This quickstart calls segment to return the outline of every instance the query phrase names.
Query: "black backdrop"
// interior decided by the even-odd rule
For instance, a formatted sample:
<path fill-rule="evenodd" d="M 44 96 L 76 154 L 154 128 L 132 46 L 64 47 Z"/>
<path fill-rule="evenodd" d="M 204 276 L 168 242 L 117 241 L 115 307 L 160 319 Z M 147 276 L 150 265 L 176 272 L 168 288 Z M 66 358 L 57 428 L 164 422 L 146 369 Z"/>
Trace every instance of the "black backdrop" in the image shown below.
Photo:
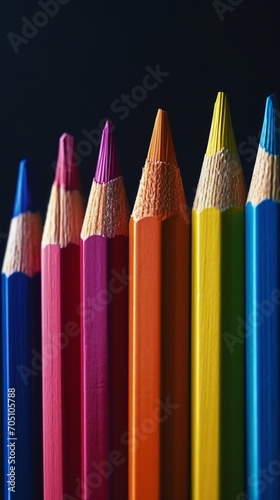
<path fill-rule="evenodd" d="M 74 135 L 81 152 L 80 165 L 85 196 L 89 193 L 98 153 L 98 131 L 107 117 L 114 121 L 120 159 L 130 204 L 132 208 L 147 150 L 155 116 L 159 106 L 167 110 L 189 205 L 192 203 L 207 142 L 213 106 L 217 91 L 222 90 L 228 93 L 236 137 L 247 184 L 250 180 L 261 126 L 266 95 L 279 90 L 280 83 L 279 66 L 279 26 L 278 1 L 226 0 L 220 1 L 202 0 L 133 2 L 125 3 L 82 0 L 62 0 L 20 1 L 10 0 L 1 6 L 1 95 L 0 238 L 1 264 L 4 252 L 13 203 L 18 164 L 21 157 L 33 157 L 38 175 L 41 210 L 45 214 L 53 176 L 59 136 L 65 131 Z M 147 74 L 158 67 L 165 75 L 158 78 L 156 88 L 145 91 L 138 88 Z M 134 96 L 125 110 L 120 111 L 122 94 Z M 94 129 L 91 144 L 85 135 Z M 41 14 L 44 4 L 49 13 Z M 144 80 L 151 86 L 155 79 Z"/>

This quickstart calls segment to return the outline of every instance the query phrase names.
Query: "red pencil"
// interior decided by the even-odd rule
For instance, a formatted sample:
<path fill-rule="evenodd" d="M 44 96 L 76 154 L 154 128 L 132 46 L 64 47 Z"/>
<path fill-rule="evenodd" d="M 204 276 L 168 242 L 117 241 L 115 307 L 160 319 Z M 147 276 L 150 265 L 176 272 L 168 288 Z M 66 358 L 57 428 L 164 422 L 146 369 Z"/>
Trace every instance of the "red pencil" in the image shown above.
<path fill-rule="evenodd" d="M 128 388 L 128 342 L 128 228 L 129 214 L 125 191 L 119 167 L 110 123 L 106 122 L 103 132 L 98 161 L 81 234 L 81 275 L 83 314 L 82 319 L 82 458 L 83 500 L 127 500 L 127 438 L 128 412 L 127 408 Z"/>
<path fill-rule="evenodd" d="M 65 133 L 60 139 L 58 160 L 55 180 L 52 188 L 42 240 L 42 346 L 43 388 L 43 456 L 44 478 L 44 500 L 58 500 L 75 497 L 78 486 L 76 479 L 81 477 L 80 456 L 80 323 L 79 311 L 80 299 L 79 274 L 79 237 L 84 213 L 80 187 L 78 168 L 73 157 L 74 139 Z"/>

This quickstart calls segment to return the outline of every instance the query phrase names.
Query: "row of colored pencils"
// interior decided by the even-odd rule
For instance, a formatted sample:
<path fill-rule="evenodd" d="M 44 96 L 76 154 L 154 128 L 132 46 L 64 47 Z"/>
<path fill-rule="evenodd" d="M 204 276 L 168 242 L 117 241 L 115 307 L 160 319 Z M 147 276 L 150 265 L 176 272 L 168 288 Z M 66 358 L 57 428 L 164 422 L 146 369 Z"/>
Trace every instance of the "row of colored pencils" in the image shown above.
<path fill-rule="evenodd" d="M 83 200 L 73 138 L 65 133 L 60 139 L 56 172 L 43 231 L 28 160 L 21 161 L 14 209 L 2 272 L 3 308 L 3 401 L 4 423 L 5 500 L 184 500 L 275 500 L 280 497 L 280 267 L 279 263 L 280 223 L 280 116 L 276 95 L 267 99 L 262 134 L 248 197 L 238 154 L 226 95 L 219 92 L 215 105 L 209 139 L 190 219 L 166 111 L 158 111 L 134 207 L 130 218 L 111 122 L 104 127 L 98 160 L 86 211 Z"/>

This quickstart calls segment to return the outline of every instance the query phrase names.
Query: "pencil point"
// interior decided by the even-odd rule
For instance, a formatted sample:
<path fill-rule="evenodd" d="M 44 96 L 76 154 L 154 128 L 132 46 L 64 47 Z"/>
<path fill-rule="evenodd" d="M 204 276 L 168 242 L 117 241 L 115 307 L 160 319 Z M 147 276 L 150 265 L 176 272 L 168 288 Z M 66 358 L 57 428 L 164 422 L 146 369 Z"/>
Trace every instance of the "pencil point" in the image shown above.
<path fill-rule="evenodd" d="M 153 130 L 149 148 L 147 156 L 147 160 L 152 161 L 159 161 L 173 164 L 177 166 L 177 160 L 172 138 L 168 117 L 166 111 L 159 109 L 156 117 Z"/>
<path fill-rule="evenodd" d="M 56 185 L 59 187 L 63 186 L 66 191 L 72 191 L 76 190 L 80 191 L 81 189 L 79 170 L 76 158 L 75 159 L 74 141 L 74 137 L 66 133 L 64 133 L 60 138 L 55 180 Z"/>
<path fill-rule="evenodd" d="M 114 127 L 111 121 L 107 120 L 105 125 L 103 129 L 97 164 L 94 180 L 98 183 L 106 183 L 120 176 L 121 174 L 117 153 L 115 142 L 114 131 Z"/>
<path fill-rule="evenodd" d="M 267 98 L 264 116 L 262 131 L 260 139 L 260 146 L 268 153 L 274 155 L 280 155 L 280 115 L 279 104 L 278 99 L 276 93 Z"/>
<path fill-rule="evenodd" d="M 232 125 L 231 116 L 227 96 L 224 92 L 218 92 L 217 98 L 214 107 L 211 128 L 206 152 L 205 156 L 210 156 L 215 154 L 223 149 L 227 150 L 232 153 L 237 153 L 237 150 L 234 133 Z"/>
<path fill-rule="evenodd" d="M 16 192 L 14 205 L 13 216 L 14 217 L 26 212 L 34 212 L 38 211 L 38 207 L 36 194 L 31 177 L 30 167 L 31 163 L 29 159 L 24 159 L 20 161 Z"/>

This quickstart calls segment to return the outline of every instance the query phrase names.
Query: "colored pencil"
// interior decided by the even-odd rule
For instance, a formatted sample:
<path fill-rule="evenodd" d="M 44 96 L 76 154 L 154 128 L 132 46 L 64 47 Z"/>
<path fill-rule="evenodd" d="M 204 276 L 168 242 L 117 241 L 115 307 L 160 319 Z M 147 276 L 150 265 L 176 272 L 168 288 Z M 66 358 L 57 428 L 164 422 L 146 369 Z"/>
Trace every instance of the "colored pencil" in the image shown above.
<path fill-rule="evenodd" d="M 243 490 L 244 472 L 244 428 L 245 424 L 244 405 L 244 340 L 235 345 L 234 341 L 238 327 L 238 318 L 244 318 L 244 220 L 245 186 L 241 167 L 235 141 L 226 94 L 219 92 L 216 100 L 209 139 L 193 207 L 192 218 L 192 395 L 191 403 L 192 413 L 191 423 L 192 435 L 192 500 L 226 499 L 233 500 Z"/>
<path fill-rule="evenodd" d="M 103 131 L 98 160 L 81 234 L 81 279 L 83 312 L 82 317 L 82 461 L 83 499 L 108 500 L 127 499 L 127 453 L 126 436 L 127 432 L 128 336 L 128 231 L 129 213 L 125 190 L 116 151 L 112 125 L 107 121 Z"/>
<path fill-rule="evenodd" d="M 274 95 L 267 98 L 264 120 L 259 146 L 246 206 L 246 343 L 247 403 L 247 465 L 248 499 L 253 500 L 273 500 L 280 497 L 280 338 L 280 264 L 279 260 L 280 250 L 280 122 L 280 111 L 277 97 Z"/>
<path fill-rule="evenodd" d="M 130 240 L 129 258 L 131 282 L 129 300 L 129 500 L 141 500 L 166 498 L 179 500 L 188 498 L 188 397 L 189 365 L 188 357 L 189 349 L 189 219 L 183 187 L 166 111 L 158 110 L 149 149 L 131 219 L 129 232 Z"/>
<path fill-rule="evenodd" d="M 40 293 L 40 246 L 42 230 L 42 224 L 36 199 L 36 189 L 32 181 L 29 161 L 23 159 L 20 163 L 13 215 L 11 222 L 2 271 L 3 349 L 3 402 L 4 424 L 4 499 L 37 500 L 42 497 L 42 428 L 41 424 L 42 406 L 41 381 L 41 365 L 37 363 L 41 356 Z"/>
<path fill-rule="evenodd" d="M 81 476 L 80 389 L 80 318 L 79 314 L 80 300 L 79 270 L 80 260 L 79 237 L 84 213 L 78 169 L 74 159 L 74 141 L 72 136 L 64 133 L 60 139 L 55 180 L 52 189 L 42 239 L 42 352 L 43 374 L 43 454 L 44 476 L 44 500 L 66 499 L 75 497 Z"/>

